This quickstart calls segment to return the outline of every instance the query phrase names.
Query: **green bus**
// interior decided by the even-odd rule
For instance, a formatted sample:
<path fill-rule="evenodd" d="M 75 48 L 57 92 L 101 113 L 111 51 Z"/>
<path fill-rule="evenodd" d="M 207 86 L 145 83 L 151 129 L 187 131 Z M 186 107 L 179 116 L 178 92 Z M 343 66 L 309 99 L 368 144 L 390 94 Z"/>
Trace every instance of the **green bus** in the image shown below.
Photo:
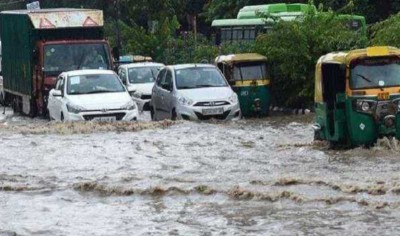
<path fill-rule="evenodd" d="M 304 15 L 307 11 L 316 11 L 315 6 L 307 4 L 273 4 L 250 6 L 243 7 L 239 12 L 236 19 L 224 19 L 214 20 L 212 23 L 213 33 L 214 31 L 215 44 L 218 45 L 229 42 L 235 42 L 252 41 L 256 39 L 259 34 L 267 33 L 272 29 L 275 22 L 273 19 L 260 18 L 258 14 L 267 14 L 284 21 L 288 21 L 301 20 Z M 367 29 L 365 17 L 356 15 L 338 15 L 339 19 L 343 19 L 343 20 L 349 28 L 355 31 L 360 31 L 362 35 L 367 35 Z"/>

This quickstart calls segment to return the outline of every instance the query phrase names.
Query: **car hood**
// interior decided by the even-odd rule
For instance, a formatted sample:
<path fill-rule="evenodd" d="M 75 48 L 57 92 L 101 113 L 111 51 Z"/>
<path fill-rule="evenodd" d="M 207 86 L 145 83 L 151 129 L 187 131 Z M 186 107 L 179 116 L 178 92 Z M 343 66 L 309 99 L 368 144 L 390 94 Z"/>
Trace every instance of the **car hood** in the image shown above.
<path fill-rule="evenodd" d="M 178 95 L 188 98 L 194 101 L 210 101 L 225 100 L 232 96 L 233 92 L 234 93 L 230 87 L 215 87 L 213 88 L 205 88 L 191 89 L 179 90 Z"/>
<path fill-rule="evenodd" d="M 118 109 L 124 106 L 132 100 L 127 92 L 122 92 L 118 93 L 101 93 L 97 94 L 75 95 L 70 95 L 68 98 L 69 102 L 74 105 L 85 109 L 86 110 L 90 110 L 113 109 Z"/>
<path fill-rule="evenodd" d="M 145 95 L 151 95 L 152 93 L 152 89 L 154 85 L 154 83 L 143 83 L 141 84 L 130 84 L 128 87 L 128 91 L 132 92 L 133 91 L 139 92 Z"/>

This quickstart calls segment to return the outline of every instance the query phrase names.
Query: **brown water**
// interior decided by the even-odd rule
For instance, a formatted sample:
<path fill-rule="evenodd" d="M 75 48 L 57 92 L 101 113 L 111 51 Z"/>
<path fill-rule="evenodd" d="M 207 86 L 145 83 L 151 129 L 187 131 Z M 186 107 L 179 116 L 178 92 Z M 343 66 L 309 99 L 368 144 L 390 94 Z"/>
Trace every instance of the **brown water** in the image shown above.
<path fill-rule="evenodd" d="M 399 233 L 400 203 L 400 159 L 398 142 L 383 140 L 373 149 L 329 150 L 325 143 L 312 143 L 312 116 L 269 117 L 265 119 L 223 123 L 166 122 L 154 123 L 143 121 L 138 124 L 61 124 L 14 116 L 9 112 L 0 118 L 0 235 L 329 235 L 394 235 Z M 148 119 L 147 114 L 142 120 Z"/>

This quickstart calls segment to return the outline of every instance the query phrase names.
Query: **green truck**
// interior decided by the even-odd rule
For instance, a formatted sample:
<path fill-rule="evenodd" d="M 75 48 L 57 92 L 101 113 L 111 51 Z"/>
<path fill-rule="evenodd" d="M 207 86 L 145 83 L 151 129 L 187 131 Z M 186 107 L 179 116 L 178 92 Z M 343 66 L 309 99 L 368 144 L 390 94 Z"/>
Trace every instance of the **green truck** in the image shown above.
<path fill-rule="evenodd" d="M 0 13 L 0 33 L 2 49 L 2 62 L 3 90 L 5 103 L 12 106 L 13 110 L 27 115 L 34 116 L 47 114 L 47 100 L 49 91 L 55 86 L 58 75 L 65 71 L 85 69 L 113 69 L 113 63 L 109 43 L 104 39 L 103 24 L 103 12 L 99 10 L 83 9 L 43 9 L 39 10 L 24 10 L 4 11 Z M 96 58 L 91 58 L 91 55 L 96 55 Z"/>

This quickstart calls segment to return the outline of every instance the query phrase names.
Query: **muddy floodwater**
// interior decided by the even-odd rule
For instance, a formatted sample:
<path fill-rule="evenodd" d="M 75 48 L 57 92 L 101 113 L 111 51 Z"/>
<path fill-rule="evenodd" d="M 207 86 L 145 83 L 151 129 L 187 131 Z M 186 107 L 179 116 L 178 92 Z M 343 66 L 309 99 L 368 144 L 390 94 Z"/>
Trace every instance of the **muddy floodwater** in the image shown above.
<path fill-rule="evenodd" d="M 148 123 L 148 116 L 144 115 L 139 123 L 97 124 L 62 124 L 15 116 L 8 110 L 6 115 L 0 115 L 0 235 L 220 235 L 398 235 L 400 231 L 400 147 L 396 141 L 380 140 L 378 145 L 370 149 L 359 148 L 351 150 L 329 150 L 325 143 L 312 143 L 312 115 L 296 116 L 274 116 L 263 119 L 222 123 L 170 122 Z"/>

